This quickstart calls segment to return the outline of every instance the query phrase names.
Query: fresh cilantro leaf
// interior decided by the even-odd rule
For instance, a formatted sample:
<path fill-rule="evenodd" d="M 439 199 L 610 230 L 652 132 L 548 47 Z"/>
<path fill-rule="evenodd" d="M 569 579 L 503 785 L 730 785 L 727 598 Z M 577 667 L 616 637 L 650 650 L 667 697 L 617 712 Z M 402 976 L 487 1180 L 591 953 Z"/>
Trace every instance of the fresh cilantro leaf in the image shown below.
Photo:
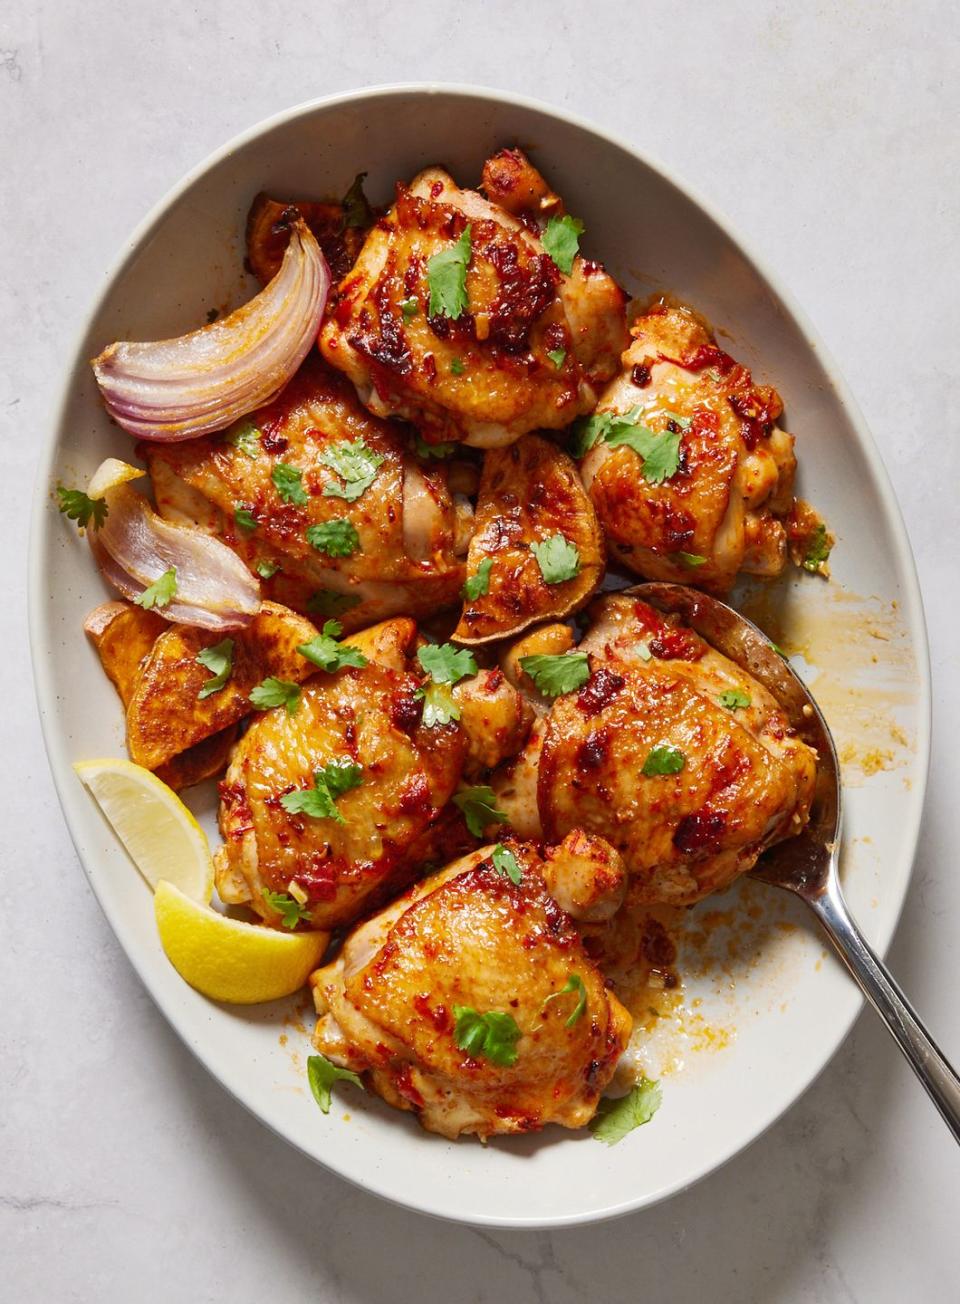
<path fill-rule="evenodd" d="M 360 548 L 360 540 L 357 530 L 350 521 L 342 518 L 336 518 L 329 521 L 312 525 L 306 531 L 307 541 L 313 548 L 332 557 L 348 557 Z"/>
<path fill-rule="evenodd" d="M 679 467 L 679 452 L 681 436 L 678 432 L 669 432 L 656 433 L 637 421 L 629 421 L 626 417 L 613 421 L 604 434 L 605 442 L 612 447 L 627 445 L 642 458 L 642 475 L 650 484 L 659 485 L 674 475 Z"/>
<path fill-rule="evenodd" d="M 373 220 L 373 213 L 364 193 L 363 183 L 368 173 L 360 172 L 356 177 L 341 201 L 343 209 L 343 229 L 363 227 L 371 224 Z"/>
<path fill-rule="evenodd" d="M 649 1122 L 662 1103 L 661 1089 L 658 1081 L 653 1081 L 645 1077 L 625 1096 L 615 1100 L 607 1098 L 600 1101 L 596 1114 L 589 1125 L 594 1138 L 608 1145 L 615 1145 L 633 1130 Z"/>
<path fill-rule="evenodd" d="M 480 563 L 475 574 L 467 578 L 463 587 L 463 596 L 469 601 L 473 601 L 489 592 L 490 577 L 493 561 L 489 558 L 485 558 Z"/>
<path fill-rule="evenodd" d="M 811 573 L 817 573 L 828 559 L 832 550 L 832 546 L 828 540 L 826 525 L 822 522 L 817 525 L 809 542 L 807 551 L 802 562 L 802 568 Z"/>
<path fill-rule="evenodd" d="M 346 822 L 336 805 L 336 798 L 362 784 L 362 768 L 353 762 L 341 761 L 328 764 L 314 773 L 314 787 L 310 789 L 296 789 L 281 796 L 280 805 L 291 814 L 303 814 L 316 819 L 330 818 L 342 824 Z"/>
<path fill-rule="evenodd" d="M 580 555 L 577 547 L 563 535 L 559 533 L 543 541 L 531 544 L 531 550 L 535 556 L 544 581 L 548 584 L 562 583 L 576 577 L 580 570 Z"/>
<path fill-rule="evenodd" d="M 678 773 L 684 768 L 686 761 L 684 753 L 674 746 L 667 744 L 655 746 L 649 753 L 642 767 L 642 775 L 649 777 L 667 775 Z"/>
<path fill-rule="evenodd" d="M 410 297 L 399 304 L 404 321 L 410 321 L 419 314 L 419 303 L 416 298 Z"/>
<path fill-rule="evenodd" d="M 486 827 L 491 823 L 503 823 L 507 818 L 507 814 L 497 808 L 495 794 L 489 786 L 477 786 L 464 789 L 454 794 L 453 799 L 455 805 L 463 812 L 468 829 L 476 838 L 482 838 Z"/>
<path fill-rule="evenodd" d="M 678 551 L 675 555 L 682 565 L 692 569 L 705 565 L 709 558 L 699 554 L 694 554 L 683 551 Z"/>
<path fill-rule="evenodd" d="M 562 348 L 558 349 L 547 351 L 547 356 L 557 370 L 561 369 L 564 364 L 566 356 L 566 350 Z"/>
<path fill-rule="evenodd" d="M 242 531 L 246 533 L 251 533 L 257 529 L 258 523 L 252 513 L 252 508 L 245 505 L 240 505 L 235 510 L 234 517 L 237 527 Z"/>
<path fill-rule="evenodd" d="M 282 915 L 282 926 L 291 930 L 295 929 L 301 920 L 309 917 L 309 908 L 303 905 L 287 893 L 281 893 L 265 890 L 262 895 L 267 904 L 274 912 Z"/>
<path fill-rule="evenodd" d="M 452 246 L 432 256 L 427 262 L 427 277 L 430 294 L 428 311 L 430 316 L 443 315 L 452 320 L 459 319 L 469 306 L 468 294 L 466 285 L 467 269 L 471 258 L 472 248 L 471 226 L 468 224 L 459 238 Z"/>
<path fill-rule="evenodd" d="M 751 696 L 738 689 L 732 689 L 721 692 L 718 698 L 719 704 L 733 711 L 746 708 L 751 705 Z"/>
<path fill-rule="evenodd" d="M 297 651 L 308 660 L 323 670 L 332 673 L 345 667 L 362 668 L 367 665 L 367 658 L 359 649 L 338 643 L 337 639 L 342 632 L 342 626 L 338 621 L 330 619 L 325 622 L 321 632 L 308 642 L 298 646 Z"/>
<path fill-rule="evenodd" d="M 454 375 L 461 375 L 465 372 L 466 368 L 465 364 L 461 358 L 455 356 L 450 363 L 450 372 Z"/>
<path fill-rule="evenodd" d="M 688 430 L 692 423 L 692 418 L 681 415 L 669 410 L 664 413 L 670 422 L 677 426 L 684 431 Z"/>
<path fill-rule="evenodd" d="M 177 591 L 177 574 L 175 566 L 167 570 L 152 584 L 147 587 L 139 596 L 134 599 L 134 603 L 147 610 L 166 607 L 171 602 Z"/>
<path fill-rule="evenodd" d="M 451 644 L 428 644 L 418 650 L 417 656 L 421 666 L 436 684 L 454 684 L 467 677 L 476 675 L 478 671 L 477 663 L 472 653 L 466 648 L 458 648 Z"/>
<path fill-rule="evenodd" d="M 568 978 L 566 983 L 562 989 L 547 997 L 541 1008 L 541 1013 L 551 1001 L 557 1000 L 569 993 L 577 993 L 577 999 L 571 1012 L 565 1022 L 566 1027 L 571 1027 L 586 1013 L 587 1001 L 586 987 L 580 975 L 573 973 Z"/>
<path fill-rule="evenodd" d="M 305 506 L 309 500 L 308 495 L 302 484 L 302 470 L 285 463 L 279 462 L 272 469 L 271 478 L 279 495 L 284 502 L 299 506 Z"/>
<path fill-rule="evenodd" d="M 541 242 L 544 249 L 561 272 L 567 275 L 571 274 L 575 257 L 579 249 L 579 236 L 585 231 L 583 222 L 568 215 L 561 217 L 551 217 L 541 237 Z"/>
<path fill-rule="evenodd" d="M 435 459 L 440 460 L 452 456 L 457 450 L 458 444 L 453 442 L 427 443 L 418 432 L 414 437 L 414 445 L 417 455 L 424 459 Z"/>
<path fill-rule="evenodd" d="M 313 613 L 328 616 L 339 616 L 359 605 L 362 599 L 357 594 L 343 594 L 327 590 L 317 590 L 307 600 L 307 609 Z"/>
<path fill-rule="evenodd" d="M 482 1014 L 472 1007 L 454 1005 L 453 1010 L 455 1021 L 454 1037 L 457 1047 L 475 1059 L 484 1058 L 498 1065 L 511 1066 L 516 1062 L 517 1056 L 516 1044 L 522 1034 L 511 1014 L 493 1011 Z"/>
<path fill-rule="evenodd" d="M 228 637 L 215 645 L 203 648 L 196 657 L 196 661 L 212 672 L 213 677 L 205 682 L 198 693 L 198 699 L 203 700 L 224 688 L 232 672 L 234 645 L 233 639 Z"/>
<path fill-rule="evenodd" d="M 519 885 L 522 881 L 522 871 L 513 852 L 501 844 L 497 844 L 492 853 L 491 858 L 493 865 L 497 872 L 506 877 L 515 885 Z"/>
<path fill-rule="evenodd" d="M 587 652 L 570 652 L 558 655 L 533 655 L 520 658 L 519 666 L 533 681 L 539 691 L 547 696 L 554 697 L 574 691 L 585 683 L 590 676 Z"/>
<path fill-rule="evenodd" d="M 573 424 L 570 446 L 571 455 L 576 458 L 581 458 L 603 437 L 617 418 L 616 414 L 604 411 L 594 413 L 590 416 L 582 418 Z M 639 412 L 639 408 L 635 408 L 633 412 Z"/>
<path fill-rule="evenodd" d="M 75 520 L 81 528 L 87 527 L 92 520 L 94 530 L 102 526 L 108 514 L 108 506 L 105 498 L 90 498 L 84 491 L 60 487 L 56 490 L 59 501 L 59 510 L 70 519 Z"/>
<path fill-rule="evenodd" d="M 425 728 L 431 728 L 448 724 L 460 719 L 460 710 L 447 686 L 430 682 L 424 689 L 417 690 L 416 696 L 424 701 L 422 723 Z"/>
<path fill-rule="evenodd" d="M 322 1112 L 328 1115 L 332 1101 L 332 1086 L 339 1081 L 349 1082 L 364 1089 L 362 1080 L 356 1072 L 339 1067 L 322 1055 L 310 1055 L 307 1060 L 308 1081 L 313 1095 Z"/>
<path fill-rule="evenodd" d="M 259 457 L 261 432 L 257 426 L 250 420 L 243 420 L 226 434 L 226 440 L 253 461 Z"/>
<path fill-rule="evenodd" d="M 290 717 L 295 714 L 300 702 L 301 688 L 299 684 L 274 677 L 268 677 L 250 691 L 249 700 L 257 709 L 265 710 L 281 706 L 285 707 L 287 713 Z"/>
<path fill-rule="evenodd" d="M 330 483 L 326 484 L 323 491 L 323 496 L 341 498 L 351 502 L 356 501 L 372 484 L 385 457 L 370 449 L 362 437 L 354 441 L 341 441 L 325 448 L 319 455 L 320 462 L 332 469 L 345 481 L 344 486 Z"/>
<path fill-rule="evenodd" d="M 264 558 L 260 558 L 255 564 L 255 569 L 260 577 L 266 580 L 275 575 L 280 568 L 279 563 Z"/>

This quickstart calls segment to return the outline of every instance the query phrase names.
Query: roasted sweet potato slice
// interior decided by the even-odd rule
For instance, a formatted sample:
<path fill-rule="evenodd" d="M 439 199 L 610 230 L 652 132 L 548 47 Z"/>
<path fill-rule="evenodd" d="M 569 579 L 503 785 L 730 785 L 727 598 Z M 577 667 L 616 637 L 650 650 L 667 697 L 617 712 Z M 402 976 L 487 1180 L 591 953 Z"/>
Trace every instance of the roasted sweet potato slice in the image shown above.
<path fill-rule="evenodd" d="M 466 601 L 453 638 L 460 643 L 477 644 L 513 635 L 535 623 L 558 620 L 585 605 L 601 580 L 605 562 L 604 542 L 592 504 L 586 494 L 573 461 L 551 441 L 531 433 L 510 446 L 486 452 L 475 517 L 476 525 L 467 560 L 468 593 L 472 577 L 485 591 Z M 544 555 L 541 546 L 562 536 L 559 560 Z M 572 567 L 569 563 L 572 553 L 562 542 L 577 549 Z M 570 579 L 556 577 L 571 573 Z"/>
<path fill-rule="evenodd" d="M 248 626 L 231 636 L 232 669 L 223 687 L 203 698 L 199 694 L 214 676 L 210 668 L 197 660 L 199 653 L 222 642 L 208 632 L 182 625 L 170 625 L 157 640 L 145 662 L 127 709 L 127 747 L 132 761 L 154 770 L 212 735 L 236 723 L 251 710 L 248 693 L 267 676 L 300 683 L 317 668 L 296 651 L 297 646 L 312 639 L 317 632 L 311 622 L 278 604 L 264 602 L 260 612 Z"/>
<path fill-rule="evenodd" d="M 122 601 L 112 601 L 95 608 L 84 621 L 84 629 L 96 648 L 104 670 L 116 688 L 125 709 L 131 700 L 143 662 L 159 636 L 169 627 L 168 622 L 156 613 Z"/>
<path fill-rule="evenodd" d="M 115 686 L 125 709 L 129 705 L 145 662 L 159 636 L 171 627 L 156 613 L 125 602 L 114 601 L 103 604 L 91 612 L 84 623 L 84 628 L 99 654 L 104 670 Z M 156 769 L 157 775 L 177 792 L 225 770 L 237 731 L 235 724 L 189 748 Z"/>
<path fill-rule="evenodd" d="M 310 201 L 278 201 L 261 192 L 255 198 L 248 214 L 246 231 L 247 257 L 250 269 L 264 286 L 277 272 L 289 239 L 291 224 L 298 215 L 304 220 L 316 238 L 327 260 L 335 284 L 351 269 L 362 246 L 368 227 L 364 225 L 345 225 L 346 213 L 342 204 Z"/>

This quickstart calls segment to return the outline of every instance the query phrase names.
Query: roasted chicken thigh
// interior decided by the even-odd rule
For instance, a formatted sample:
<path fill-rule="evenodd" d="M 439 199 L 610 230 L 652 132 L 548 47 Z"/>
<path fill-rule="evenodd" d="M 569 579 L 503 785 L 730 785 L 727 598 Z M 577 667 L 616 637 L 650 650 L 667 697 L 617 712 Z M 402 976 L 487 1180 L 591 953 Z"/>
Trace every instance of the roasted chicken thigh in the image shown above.
<path fill-rule="evenodd" d="M 399 426 L 371 417 L 342 378 L 315 358 L 305 364 L 276 401 L 218 437 L 168 444 L 145 444 L 139 447 L 151 473 L 158 510 L 168 519 L 199 525 L 222 538 L 264 579 L 265 594 L 290 607 L 316 615 L 337 615 L 351 630 L 396 613 L 422 615 L 459 600 L 473 511 L 465 495 L 450 490 L 450 467 L 418 461 Z"/>
<path fill-rule="evenodd" d="M 557 840 L 577 827 L 607 839 L 620 852 L 630 874 L 632 899 L 646 903 L 689 904 L 726 886 L 753 866 L 764 847 L 800 831 L 808 817 L 815 776 L 816 754 L 792 732 L 782 710 L 764 687 L 689 629 L 634 596 L 619 593 L 599 599 L 591 609 L 593 624 L 577 650 L 588 654 L 590 675 L 581 688 L 550 701 L 532 697 L 540 716 L 522 753 L 495 776 L 491 784 L 512 828 L 526 836 Z M 538 651 L 550 632 L 538 631 L 514 649 L 507 663 L 508 674 L 519 671 L 519 657 Z M 573 641 L 564 627 L 553 627 L 557 653 Z"/>
<path fill-rule="evenodd" d="M 435 855 L 431 830 L 445 849 L 450 832 L 440 818 L 466 769 L 477 756 L 492 765 L 520 746 L 526 729 L 522 700 L 499 672 L 480 672 L 456 687 L 460 718 L 428 724 L 424 719 L 423 674 L 414 658 L 416 626 L 410 619 L 396 619 L 366 630 L 345 642 L 366 663 L 316 675 L 304 685 L 293 714 L 278 706 L 255 719 L 235 747 L 221 790 L 220 825 L 225 842 L 216 855 L 217 887 L 225 902 L 250 904 L 269 923 L 281 923 L 274 893 L 301 903 L 300 918 L 305 926 L 327 929 L 350 921 L 387 891 L 405 886 Z"/>
<path fill-rule="evenodd" d="M 595 901 L 621 889 L 612 850 L 576 834 L 548 851 L 518 842 L 480 849 L 420 883 L 349 936 L 335 961 L 311 976 L 319 1019 L 314 1038 L 317 1049 L 337 1064 L 367 1073 L 374 1090 L 395 1107 L 416 1111 L 424 1128 L 451 1138 L 470 1132 L 479 1136 L 534 1131 L 551 1122 L 576 1129 L 588 1122 L 629 1038 L 632 1022 L 583 948 L 572 918 L 561 909 L 547 884 L 572 878 L 571 901 L 578 890 Z M 599 884 L 590 891 L 592 852 Z M 510 873 L 497 867 L 509 855 Z"/>
<path fill-rule="evenodd" d="M 536 428 L 560 429 L 594 406 L 601 386 L 614 375 L 625 342 L 625 295 L 600 266 L 573 254 L 551 257 L 541 242 L 547 220 L 562 221 L 562 205 L 519 151 L 504 151 L 484 169 L 488 197 L 459 187 L 441 168 L 426 168 L 408 187 L 398 183 L 394 206 L 371 230 L 355 265 L 339 285 L 338 298 L 322 329 L 320 341 L 325 358 L 350 376 L 363 402 L 377 415 L 402 417 L 416 424 L 429 442 L 462 441 L 482 448 L 505 445 Z"/>
<path fill-rule="evenodd" d="M 690 310 L 659 303 L 635 321 L 631 329 L 633 342 L 623 355 L 621 373 L 606 390 L 581 440 L 581 472 L 606 534 L 610 553 L 631 570 L 647 578 L 681 582 L 724 594 L 740 572 L 772 577 L 782 571 L 787 555 L 785 520 L 791 510 L 795 461 L 792 437 L 776 424 L 783 406 L 772 387 L 754 384 L 750 372 L 719 348 L 706 327 Z"/>

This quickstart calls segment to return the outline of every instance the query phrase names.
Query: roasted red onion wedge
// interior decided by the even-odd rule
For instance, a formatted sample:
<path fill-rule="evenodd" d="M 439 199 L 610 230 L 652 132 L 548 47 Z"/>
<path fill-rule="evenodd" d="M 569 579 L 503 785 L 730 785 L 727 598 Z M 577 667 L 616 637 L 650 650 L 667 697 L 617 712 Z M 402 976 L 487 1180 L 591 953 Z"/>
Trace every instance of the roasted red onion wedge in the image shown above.
<path fill-rule="evenodd" d="M 87 532 L 93 555 L 104 578 L 125 597 L 134 601 L 172 569 L 175 581 L 171 591 L 153 604 L 158 613 L 168 620 L 220 632 L 248 625 L 261 607 L 259 583 L 233 551 L 216 538 L 201 531 L 165 521 L 153 511 L 146 499 L 125 482 L 145 473 L 115 459 L 109 459 L 96 472 L 87 491 L 91 497 L 105 498 L 108 510 L 102 527 Z"/>
<path fill-rule="evenodd" d="M 91 363 L 109 414 L 133 436 L 162 442 L 188 439 L 224 429 L 240 417 L 271 401 L 296 371 L 316 339 L 330 287 L 330 272 L 316 239 L 301 220 L 296 221 L 278 273 L 258 295 L 227 317 L 179 338 L 154 342 L 118 342 L 110 345 Z"/>

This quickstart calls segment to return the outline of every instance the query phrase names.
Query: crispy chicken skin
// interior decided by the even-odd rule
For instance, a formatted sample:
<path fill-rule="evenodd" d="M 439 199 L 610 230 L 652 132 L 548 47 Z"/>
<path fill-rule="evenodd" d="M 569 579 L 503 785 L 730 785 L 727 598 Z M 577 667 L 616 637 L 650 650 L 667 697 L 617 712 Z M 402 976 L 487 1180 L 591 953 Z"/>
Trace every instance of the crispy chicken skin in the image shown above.
<path fill-rule="evenodd" d="M 594 406 L 601 386 L 614 375 L 626 340 L 624 294 L 600 266 L 576 256 L 569 276 L 562 273 L 540 244 L 541 223 L 560 208 L 540 175 L 518 151 L 508 151 L 483 173 L 494 194 L 489 198 L 461 188 L 440 168 L 425 169 L 407 186 L 398 183 L 394 205 L 371 230 L 354 268 L 340 283 L 337 300 L 321 331 L 320 342 L 325 358 L 348 375 L 372 413 L 402 417 L 416 424 L 429 442 L 459 441 L 485 448 L 506 445 L 535 428 L 560 429 Z M 430 312 L 429 259 L 454 247 L 469 226 L 472 252 L 466 276 L 468 307 L 458 318 Z"/>
<path fill-rule="evenodd" d="M 790 511 L 795 466 L 792 437 L 775 425 L 783 406 L 774 388 L 754 384 L 750 372 L 717 347 L 714 337 L 690 310 L 659 303 L 633 323 L 633 342 L 623 355 L 621 373 L 602 395 L 597 411 L 624 414 L 640 409 L 639 418 L 653 432 L 682 428 L 679 471 L 657 486 L 644 479 L 638 454 L 627 446 L 598 441 L 581 462 L 581 472 L 607 536 L 610 553 L 635 573 L 650 578 L 691 584 L 722 594 L 729 590 L 739 571 L 765 576 L 777 576 L 786 562 L 786 533 L 782 519 Z"/>
<path fill-rule="evenodd" d="M 816 755 L 791 732 L 784 714 L 766 689 L 685 626 L 628 594 L 603 597 L 592 606 L 593 625 L 579 646 L 590 655 L 591 677 L 579 691 L 558 698 L 548 707 L 534 700 L 541 714 L 522 753 L 503 767 L 492 781 L 498 805 L 523 835 L 558 840 L 575 827 L 602 836 L 621 854 L 631 876 L 631 898 L 642 903 L 690 904 L 725 887 L 753 866 L 764 847 L 800 831 L 808 817 L 815 775 Z M 645 762 L 655 748 L 677 748 L 684 759 L 679 773 L 643 773 Z M 747 705 L 724 706 L 719 698 L 732 691 Z"/>
<path fill-rule="evenodd" d="M 339 616 L 349 629 L 401 612 L 417 616 L 458 601 L 464 574 L 463 561 L 472 525 L 472 510 L 465 496 L 450 492 L 448 466 L 421 464 L 412 454 L 399 427 L 369 415 L 346 382 L 316 357 L 307 361 L 277 400 L 223 436 L 170 444 L 146 444 L 139 446 L 152 478 L 158 510 L 169 519 L 199 524 L 232 546 L 252 568 L 265 564 L 278 568 L 264 583 L 264 594 L 296 610 L 318 614 L 310 598 L 318 592 L 335 592 L 354 600 L 354 606 Z M 371 485 L 353 502 L 324 491 L 342 486 L 341 477 L 322 460 L 333 448 L 359 441 L 382 460 Z M 347 557 L 330 556 L 309 543 L 308 528 L 335 520 L 347 520 L 359 535 L 359 547 Z M 301 472 L 306 504 L 285 501 L 271 476 L 279 463 Z M 236 509 L 247 508 L 257 526 L 252 531 L 237 524 Z M 251 441 L 233 442 L 250 422 L 260 434 Z"/>
<path fill-rule="evenodd" d="M 281 922 L 263 892 L 303 894 L 306 926 L 323 929 L 343 924 L 410 881 L 436 853 L 429 832 L 437 824 L 437 848 L 446 847 L 451 832 L 439 820 L 473 755 L 495 764 L 523 742 L 525 713 L 519 696 L 499 672 L 483 672 L 460 686 L 461 720 L 426 728 L 420 694 L 424 678 L 412 656 L 416 643 L 416 625 L 409 619 L 393 619 L 347 640 L 366 655 L 367 666 L 317 674 L 304 686 L 294 715 L 278 707 L 257 717 L 235 747 L 221 791 L 220 826 L 225 842 L 215 858 L 220 897 L 231 903 L 249 903 L 270 924 Z M 360 784 L 336 799 L 340 819 L 287 812 L 280 800 L 287 793 L 312 787 L 315 774 L 328 764 L 349 762 L 360 766 Z"/>
<path fill-rule="evenodd" d="M 629 1038 L 632 1022 L 585 951 L 573 922 L 548 891 L 544 873 L 561 876 L 568 855 L 581 880 L 590 874 L 585 842 L 568 852 L 568 841 L 546 852 L 528 843 L 508 843 L 523 874 L 519 886 L 493 867 L 490 847 L 482 848 L 417 885 L 387 909 L 359 926 L 347 939 L 337 959 L 311 977 L 319 1017 L 314 1038 L 318 1050 L 337 1063 L 367 1073 L 372 1088 L 394 1107 L 416 1111 L 424 1128 L 452 1139 L 470 1133 L 483 1137 L 537 1130 L 552 1122 L 573 1129 L 587 1124 Z M 481 1014 L 497 1012 L 513 1020 L 519 1031 L 514 1064 L 500 1063 L 457 1047 L 457 1012 L 466 1007 Z M 573 974 L 583 982 L 584 1013 L 571 1021 L 579 995 L 561 992 Z M 598 870 L 602 877 L 609 873 L 611 850 L 601 852 Z"/>

